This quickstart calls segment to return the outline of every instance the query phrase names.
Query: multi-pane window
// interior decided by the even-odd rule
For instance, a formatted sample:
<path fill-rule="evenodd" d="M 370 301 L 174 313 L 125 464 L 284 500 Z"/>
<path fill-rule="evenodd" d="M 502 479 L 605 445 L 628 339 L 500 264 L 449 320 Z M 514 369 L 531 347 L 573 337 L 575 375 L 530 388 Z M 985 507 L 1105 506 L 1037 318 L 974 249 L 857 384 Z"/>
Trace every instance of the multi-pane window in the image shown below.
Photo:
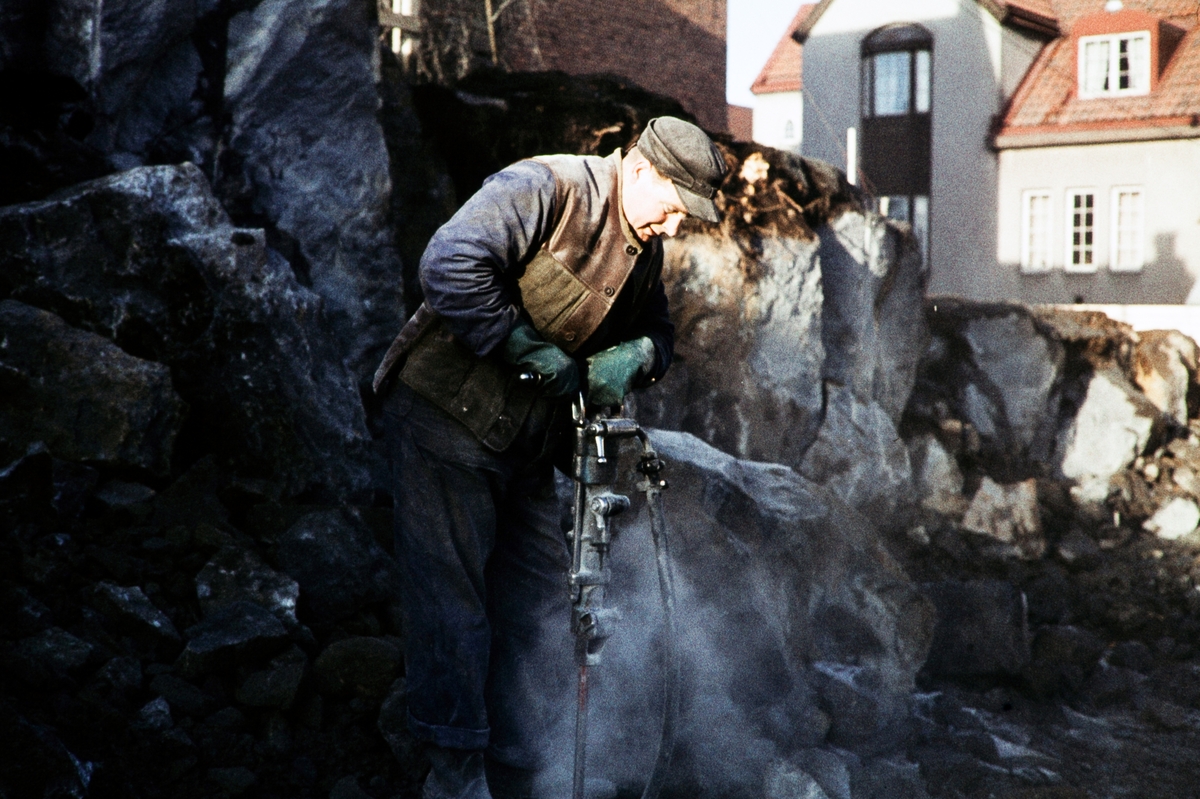
<path fill-rule="evenodd" d="M 1142 190 L 1138 187 L 1115 187 L 1112 192 L 1112 235 L 1110 267 L 1113 271 L 1139 271 L 1144 263 L 1144 199 Z"/>
<path fill-rule="evenodd" d="M 1079 45 L 1079 97 L 1084 98 L 1118 95 L 1136 95 L 1149 93 L 1150 84 L 1150 36 L 1148 31 L 1127 34 L 1081 37 Z"/>
<path fill-rule="evenodd" d="M 1025 191 L 1023 199 L 1021 267 L 1023 271 L 1030 272 L 1046 271 L 1051 268 L 1051 192 L 1044 190 Z"/>
<path fill-rule="evenodd" d="M 1090 190 L 1068 191 L 1066 213 L 1068 234 L 1065 267 L 1067 271 L 1080 272 L 1092 272 L 1096 270 L 1094 245 L 1095 241 L 1095 194 Z"/>
<path fill-rule="evenodd" d="M 863 75 L 863 117 L 895 116 L 913 113 L 924 114 L 930 112 L 931 94 L 931 54 L 929 50 L 904 50 L 878 53 L 865 57 L 862 63 Z"/>

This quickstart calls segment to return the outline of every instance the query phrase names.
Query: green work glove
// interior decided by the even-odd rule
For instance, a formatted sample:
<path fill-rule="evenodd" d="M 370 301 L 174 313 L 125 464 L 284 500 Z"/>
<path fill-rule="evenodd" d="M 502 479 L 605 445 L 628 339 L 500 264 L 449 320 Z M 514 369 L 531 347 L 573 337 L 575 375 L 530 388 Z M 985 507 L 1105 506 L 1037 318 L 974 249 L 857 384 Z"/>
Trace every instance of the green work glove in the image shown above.
<path fill-rule="evenodd" d="M 554 397 L 575 394 L 579 389 L 579 368 L 575 361 L 557 346 L 544 340 L 529 323 L 520 321 L 502 345 L 502 355 L 507 362 L 542 376 L 546 395 Z"/>
<path fill-rule="evenodd" d="M 656 352 L 652 341 L 644 336 L 602 351 L 588 358 L 588 402 L 595 406 L 616 406 L 622 404 L 639 372 L 648 371 L 655 365 Z"/>

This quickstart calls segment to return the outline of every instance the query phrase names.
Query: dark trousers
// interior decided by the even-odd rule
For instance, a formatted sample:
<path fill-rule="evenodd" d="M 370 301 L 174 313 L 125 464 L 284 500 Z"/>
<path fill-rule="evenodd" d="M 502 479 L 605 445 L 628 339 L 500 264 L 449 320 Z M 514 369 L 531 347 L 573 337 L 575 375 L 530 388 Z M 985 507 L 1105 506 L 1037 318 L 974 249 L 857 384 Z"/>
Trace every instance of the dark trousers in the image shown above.
<path fill-rule="evenodd" d="M 394 479 L 396 551 L 402 574 L 401 596 L 405 612 L 409 727 L 418 738 L 438 746 L 463 749 L 487 749 L 498 762 L 533 770 L 542 765 L 553 723 L 568 713 L 572 659 L 566 574 L 569 560 L 550 463 L 541 457 L 549 414 L 535 411 L 517 443 L 499 455 L 484 448 L 466 427 L 399 383 L 384 404 Z"/>

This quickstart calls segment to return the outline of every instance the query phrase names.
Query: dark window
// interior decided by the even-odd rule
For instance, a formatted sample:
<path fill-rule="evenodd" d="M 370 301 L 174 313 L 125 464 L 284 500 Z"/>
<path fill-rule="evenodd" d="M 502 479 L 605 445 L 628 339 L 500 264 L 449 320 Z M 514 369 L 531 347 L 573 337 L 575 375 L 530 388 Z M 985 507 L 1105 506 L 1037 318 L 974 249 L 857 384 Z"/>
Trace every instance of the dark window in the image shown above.
<path fill-rule="evenodd" d="M 930 177 L 933 36 L 927 29 L 917 24 L 892 24 L 876 30 L 867 36 L 862 42 L 861 97 L 862 134 L 861 138 L 861 170 L 865 180 L 864 189 L 877 196 L 928 197 Z"/>

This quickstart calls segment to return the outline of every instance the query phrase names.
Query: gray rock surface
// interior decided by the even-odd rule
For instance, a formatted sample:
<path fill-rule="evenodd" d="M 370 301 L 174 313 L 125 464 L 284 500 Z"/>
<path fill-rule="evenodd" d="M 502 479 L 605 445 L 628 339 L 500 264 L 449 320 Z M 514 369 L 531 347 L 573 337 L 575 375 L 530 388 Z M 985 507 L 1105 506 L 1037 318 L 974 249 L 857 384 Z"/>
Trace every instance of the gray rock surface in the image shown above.
<path fill-rule="evenodd" d="M 369 374 L 379 353 L 395 335 L 403 318 L 401 266 L 388 219 L 391 188 L 388 157 L 378 113 L 379 54 L 371 4 L 354 0 L 312 0 L 302 3 L 266 0 L 230 19 L 224 97 L 231 124 L 218 187 L 226 204 L 240 213 L 262 217 L 296 245 L 287 255 L 306 283 L 325 300 L 325 310 L 342 340 L 344 354 L 360 376 Z"/>
<path fill-rule="evenodd" d="M 139 586 L 122 587 L 110 582 L 101 582 L 96 586 L 95 601 L 100 610 L 111 618 L 117 627 L 152 643 L 169 646 L 181 642 L 181 637 L 170 619 L 154 605 Z"/>
<path fill-rule="evenodd" d="M 237 689 L 235 696 L 238 702 L 249 707 L 287 709 L 291 707 L 296 697 L 308 667 L 308 657 L 297 647 L 293 647 L 272 659 L 268 668 L 249 674 Z"/>
<path fill-rule="evenodd" d="M 13 300 L 2 300 L 0 306 L 0 390 L 6 398 L 6 412 L 0 416 L 0 434 L 7 461 L 41 440 L 57 458 L 139 469 L 160 475 L 169 471 L 174 442 L 179 433 L 186 407 L 174 390 L 169 369 L 159 364 L 133 357 L 100 336 L 72 328 L 56 315 Z"/>
<path fill-rule="evenodd" d="M 344 639 L 331 644 L 314 661 L 313 667 L 318 689 L 326 693 L 342 696 L 358 696 L 378 702 L 383 700 L 388 694 L 393 682 L 399 675 L 402 665 L 401 651 L 395 643 L 381 638 L 359 636 Z"/>
<path fill-rule="evenodd" d="M 287 624 L 294 625 L 298 623 L 295 614 L 300 590 L 298 584 L 288 576 L 275 571 L 268 566 L 252 550 L 234 545 L 221 548 L 196 575 L 196 592 L 203 614 L 208 615 L 239 601 L 249 601 L 262 605 Z"/>
<path fill-rule="evenodd" d="M 269 477 L 291 495 L 309 489 L 336 495 L 362 490 L 369 480 L 365 447 L 369 437 L 358 391 L 322 321 L 322 299 L 298 283 L 282 257 L 264 246 L 262 231 L 234 229 L 196 166 L 139 168 L 81 185 L 49 201 L 0 209 L 0 260 L 13 298 L 57 313 L 72 324 L 110 339 L 131 355 L 168 364 L 176 389 L 191 407 L 191 423 L 205 444 L 248 476 Z"/>
<path fill-rule="evenodd" d="M 1030 659 L 1030 646 L 1025 596 L 1008 582 L 997 580 L 973 580 L 962 582 L 948 581 L 923 585 L 924 591 L 937 608 L 938 618 L 926 666 L 930 673 L 943 676 L 1018 675 Z"/>
<path fill-rule="evenodd" d="M 243 601 L 232 605 L 187 630 L 187 645 L 176 661 L 175 668 L 181 676 L 192 679 L 237 665 L 256 663 L 272 655 L 284 646 L 289 637 L 281 622 L 267 610 L 256 604 Z"/>
<path fill-rule="evenodd" d="M 1198 365 L 1198 354 L 1196 342 L 1180 332 L 1171 330 L 1139 331 L 1134 360 L 1134 381 L 1149 401 L 1177 424 L 1186 425 L 1190 415 L 1188 406 L 1189 394 L 1194 392 Z"/>
<path fill-rule="evenodd" d="M 394 604 L 398 577 L 394 560 L 376 543 L 370 532 L 362 523 L 343 511 L 331 510 L 311 513 L 302 517 L 279 538 L 275 550 L 275 560 L 279 568 L 296 580 L 301 590 L 301 604 L 316 623 L 335 622 L 372 603 Z"/>
<path fill-rule="evenodd" d="M 669 544 L 674 562 L 683 674 L 684 718 L 697 719 L 680 731 L 679 758 L 715 791 L 748 778 L 740 769 L 757 770 L 755 780 L 763 779 L 776 746 L 818 746 L 833 735 L 842 746 L 871 747 L 896 741 L 896 726 L 907 716 L 908 698 L 933 631 L 933 609 L 880 547 L 873 525 L 831 493 L 782 465 L 739 460 L 686 433 L 652 430 L 650 439 L 669 466 L 666 476 L 671 487 L 665 498 L 670 522 Z M 629 730 L 657 730 L 659 709 L 644 675 L 660 674 L 653 639 L 660 602 L 643 510 L 636 519 L 621 520 L 621 533 L 614 546 L 615 583 L 609 594 L 625 617 L 607 646 L 595 702 L 624 721 L 620 730 L 597 731 L 596 749 L 635 774 L 652 749 Z M 724 750 L 745 755 L 735 769 L 721 754 Z"/>
<path fill-rule="evenodd" d="M 35 684 L 41 684 L 51 677 L 62 678 L 84 667 L 92 655 L 94 647 L 87 642 L 58 627 L 51 627 L 38 634 L 11 643 L 4 647 L 3 659 L 20 674 Z"/>
<path fill-rule="evenodd" d="M 1073 419 L 1061 429 L 1058 435 L 1058 468 L 1063 476 L 1080 482 L 1083 499 L 1091 501 L 1103 501 L 1108 493 L 1108 484 L 1111 477 L 1131 464 L 1147 445 L 1152 431 L 1160 418 L 1160 412 L 1115 368 L 1094 373 L 1087 384 L 1086 395 Z"/>
<path fill-rule="evenodd" d="M 927 275 L 913 240 L 881 217 L 850 208 L 808 235 L 761 237 L 752 252 L 724 230 L 693 230 L 667 243 L 664 275 L 677 328 L 676 363 L 661 383 L 636 399 L 635 414 L 647 424 L 690 432 L 735 456 L 795 466 L 812 481 L 833 489 L 845 501 L 884 520 L 911 501 L 911 465 L 897 430 L 929 336 L 921 306 Z M 753 153 L 742 164 L 742 176 L 759 163 L 759 174 L 775 174 Z"/>

